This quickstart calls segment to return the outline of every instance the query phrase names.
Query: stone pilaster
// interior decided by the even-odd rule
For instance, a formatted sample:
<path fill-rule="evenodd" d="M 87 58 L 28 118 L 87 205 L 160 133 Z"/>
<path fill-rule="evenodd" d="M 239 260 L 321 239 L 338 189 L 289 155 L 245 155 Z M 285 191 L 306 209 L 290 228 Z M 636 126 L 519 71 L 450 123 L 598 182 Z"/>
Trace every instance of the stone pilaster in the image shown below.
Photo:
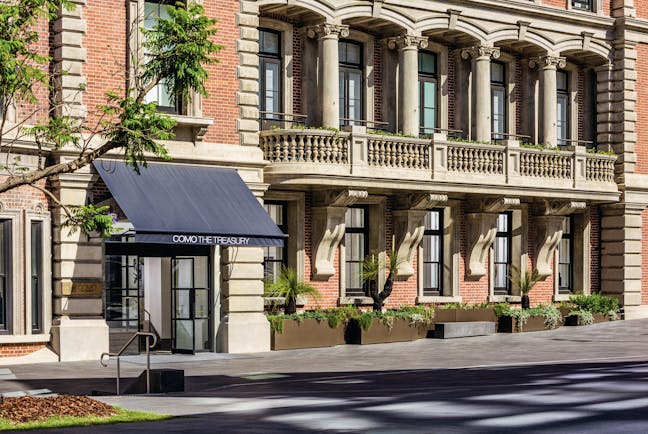
<path fill-rule="evenodd" d="M 636 11 L 634 5 L 634 0 L 611 0 L 611 15 L 614 17 L 636 17 Z"/>
<path fill-rule="evenodd" d="M 69 228 L 61 226 L 66 220 L 66 215 L 63 209 L 56 207 L 52 212 L 54 226 L 53 251 L 53 308 L 52 345 L 62 361 L 85 360 L 97 360 L 102 352 L 108 351 L 108 328 L 103 318 L 103 304 L 102 299 L 104 287 L 103 252 L 101 238 L 90 238 L 78 231 L 71 233 Z M 97 175 L 91 175 L 89 168 L 85 168 L 76 173 L 60 175 L 52 180 L 52 186 L 58 199 L 67 206 L 77 206 L 87 204 L 88 193 Z"/>
<path fill-rule="evenodd" d="M 418 52 L 419 48 L 423 49 L 428 46 L 428 41 L 427 37 L 423 37 L 406 35 L 388 39 L 388 48 L 393 49 L 399 48 L 399 61 L 400 65 L 399 70 L 399 129 L 402 133 L 407 135 L 418 136 L 419 132 L 420 120 L 418 90 Z"/>
<path fill-rule="evenodd" d="M 636 106 L 637 98 L 636 83 L 637 79 L 636 62 L 637 56 L 635 43 L 622 40 L 614 42 L 614 59 L 611 77 L 611 86 L 613 90 L 611 104 L 611 141 L 612 149 L 617 156 L 615 175 L 619 178 L 626 174 L 634 172 L 636 161 L 635 147 L 637 143 L 636 126 L 637 119 L 636 114 Z"/>
<path fill-rule="evenodd" d="M 340 124 L 339 105 L 339 38 L 349 36 L 349 27 L 346 25 L 341 25 L 326 23 L 322 23 L 306 29 L 308 37 L 313 38 L 317 37 L 320 42 L 320 75 L 321 79 L 318 84 L 318 90 L 320 101 L 322 105 L 322 127 L 339 128 Z"/>
<path fill-rule="evenodd" d="M 256 2 L 245 0 L 240 2 L 240 10 L 236 15 L 236 22 L 239 28 L 239 38 L 236 42 L 236 47 L 239 57 L 239 64 L 237 68 L 237 78 L 239 82 L 239 90 L 237 94 L 237 101 L 240 111 L 240 117 L 237 121 L 237 128 L 239 133 L 241 145 L 258 147 L 259 143 L 259 73 L 258 44 L 259 8 Z"/>
<path fill-rule="evenodd" d="M 87 51 L 83 44 L 83 38 L 86 32 L 86 22 L 83 18 L 83 9 L 85 5 L 85 0 L 70 0 L 75 6 L 71 11 L 64 7 L 59 13 L 59 17 L 53 24 L 53 72 L 55 89 L 54 100 L 56 105 L 55 110 L 55 116 L 68 116 L 79 119 L 85 118 L 87 109 L 83 102 L 83 94 L 86 84 L 86 78 L 83 72 L 83 66 L 87 58 Z"/>
<path fill-rule="evenodd" d="M 555 56 L 541 56 L 529 59 L 529 66 L 532 68 L 538 67 L 541 71 L 541 76 L 542 112 L 542 124 L 540 129 L 541 135 L 541 142 L 548 146 L 557 146 L 557 76 L 556 72 L 558 67 L 565 67 L 566 63 L 566 58 Z"/>
<path fill-rule="evenodd" d="M 264 290 L 263 277 L 263 249 L 258 247 L 226 247 L 221 250 L 221 278 L 222 283 L 221 320 L 217 346 L 219 352 L 238 353 L 264 352 L 270 350 L 270 330 L 269 323 L 264 314 L 263 294 Z"/>
<path fill-rule="evenodd" d="M 476 46 L 462 50 L 461 55 L 462 59 L 472 59 L 472 64 L 474 108 L 473 116 L 474 122 L 474 127 L 473 140 L 480 141 L 491 142 L 492 123 L 491 104 L 491 70 L 490 66 L 491 58 L 496 59 L 500 57 L 500 49 L 495 47 L 479 46 Z"/>
<path fill-rule="evenodd" d="M 641 214 L 644 206 L 622 203 L 602 207 L 601 232 L 601 293 L 612 296 L 617 297 L 622 305 L 628 307 L 641 305 L 642 247 L 642 218 Z"/>

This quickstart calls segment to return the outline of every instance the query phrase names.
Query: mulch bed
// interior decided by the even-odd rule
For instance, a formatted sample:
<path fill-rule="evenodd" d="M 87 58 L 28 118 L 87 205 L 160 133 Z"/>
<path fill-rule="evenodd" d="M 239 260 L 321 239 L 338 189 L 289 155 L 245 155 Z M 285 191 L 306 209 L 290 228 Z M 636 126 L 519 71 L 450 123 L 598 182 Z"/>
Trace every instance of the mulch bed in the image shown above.
<path fill-rule="evenodd" d="M 14 423 L 22 423 L 34 421 L 42 421 L 54 416 L 70 416 L 77 417 L 96 416 L 105 417 L 115 415 L 116 411 L 113 407 L 109 405 L 84 396 L 73 396 L 63 395 L 52 397 L 29 397 L 31 396 L 20 397 L 4 398 L 0 400 L 0 418 L 7 419 Z"/>

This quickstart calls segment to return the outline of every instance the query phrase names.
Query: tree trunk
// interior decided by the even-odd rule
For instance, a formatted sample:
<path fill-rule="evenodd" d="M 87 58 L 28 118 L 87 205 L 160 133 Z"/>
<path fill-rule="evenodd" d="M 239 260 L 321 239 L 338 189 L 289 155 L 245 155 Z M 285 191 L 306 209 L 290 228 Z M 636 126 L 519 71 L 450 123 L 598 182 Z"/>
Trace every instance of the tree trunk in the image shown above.
<path fill-rule="evenodd" d="M 526 295 L 522 295 L 521 300 L 521 307 L 524 309 L 528 309 L 530 306 L 530 301 L 529 296 L 525 294 Z"/>
<path fill-rule="evenodd" d="M 374 281 L 370 281 L 370 294 L 373 300 L 373 310 L 378 312 L 382 311 L 383 306 L 385 301 L 391 294 L 393 287 L 393 276 L 391 272 L 390 272 L 385 283 L 383 290 L 378 294 L 377 283 Z"/>

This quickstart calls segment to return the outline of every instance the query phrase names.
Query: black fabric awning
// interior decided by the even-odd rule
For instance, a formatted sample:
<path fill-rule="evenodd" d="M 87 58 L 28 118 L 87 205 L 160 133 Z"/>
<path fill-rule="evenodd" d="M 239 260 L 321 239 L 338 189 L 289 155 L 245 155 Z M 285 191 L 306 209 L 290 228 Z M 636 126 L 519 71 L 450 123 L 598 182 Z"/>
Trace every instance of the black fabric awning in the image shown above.
<path fill-rule="evenodd" d="M 135 243 L 160 243 L 178 245 L 203 245 L 282 246 L 285 235 L 275 224 L 235 170 L 229 169 L 171 164 L 150 164 L 138 174 L 123 162 L 104 160 L 96 160 L 94 166 L 124 213 L 135 227 Z"/>

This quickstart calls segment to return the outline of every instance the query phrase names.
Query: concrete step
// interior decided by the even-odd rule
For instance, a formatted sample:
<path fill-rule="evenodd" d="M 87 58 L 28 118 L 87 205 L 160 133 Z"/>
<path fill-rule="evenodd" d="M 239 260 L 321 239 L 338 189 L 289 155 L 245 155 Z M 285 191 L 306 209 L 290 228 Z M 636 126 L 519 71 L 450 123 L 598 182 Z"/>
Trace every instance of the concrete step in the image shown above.
<path fill-rule="evenodd" d="M 493 334 L 496 332 L 496 322 L 478 321 L 474 322 L 445 322 L 435 323 L 434 337 L 441 339 L 458 338 L 462 337 L 481 336 Z"/>

